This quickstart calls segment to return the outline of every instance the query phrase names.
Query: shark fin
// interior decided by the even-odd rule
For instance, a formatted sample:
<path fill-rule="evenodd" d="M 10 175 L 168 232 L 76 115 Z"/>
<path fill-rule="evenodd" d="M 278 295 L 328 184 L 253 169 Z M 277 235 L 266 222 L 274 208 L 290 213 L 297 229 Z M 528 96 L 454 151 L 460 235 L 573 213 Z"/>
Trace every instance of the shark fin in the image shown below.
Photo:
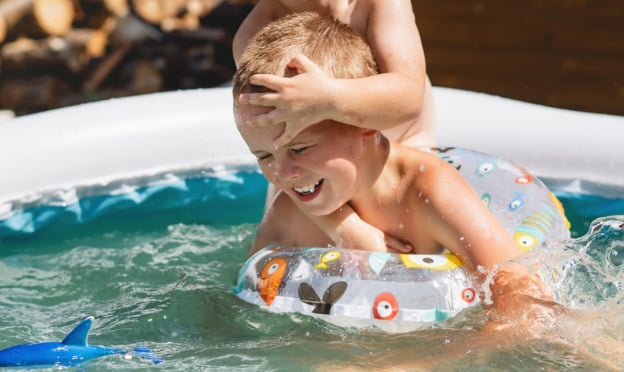
<path fill-rule="evenodd" d="M 67 345 L 81 346 L 86 347 L 87 345 L 87 337 L 94 320 L 93 316 L 91 316 L 86 318 L 77 326 L 63 339 L 62 344 Z"/>

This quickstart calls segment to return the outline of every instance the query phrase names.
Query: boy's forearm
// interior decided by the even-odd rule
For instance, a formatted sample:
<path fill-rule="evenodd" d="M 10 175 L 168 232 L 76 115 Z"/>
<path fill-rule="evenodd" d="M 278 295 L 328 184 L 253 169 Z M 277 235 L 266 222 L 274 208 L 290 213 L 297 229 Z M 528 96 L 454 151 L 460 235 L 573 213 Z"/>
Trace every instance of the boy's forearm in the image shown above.
<path fill-rule="evenodd" d="M 379 251 L 383 252 L 387 251 L 385 235 L 382 231 L 362 220 L 352 208 L 347 204 L 330 215 L 320 216 L 309 216 L 310 219 L 328 236 L 335 246 L 344 248 L 359 249 L 370 251 Z M 394 248 L 398 250 L 403 250 L 398 246 L 403 244 L 397 241 Z"/>
<path fill-rule="evenodd" d="M 420 82 L 414 78 L 396 73 L 385 73 L 377 75 L 355 79 L 335 79 L 329 95 L 333 109 L 330 115 L 333 120 L 343 123 L 376 130 L 384 130 L 409 121 L 416 121 L 423 108 L 424 97 L 426 86 L 425 76 Z"/>

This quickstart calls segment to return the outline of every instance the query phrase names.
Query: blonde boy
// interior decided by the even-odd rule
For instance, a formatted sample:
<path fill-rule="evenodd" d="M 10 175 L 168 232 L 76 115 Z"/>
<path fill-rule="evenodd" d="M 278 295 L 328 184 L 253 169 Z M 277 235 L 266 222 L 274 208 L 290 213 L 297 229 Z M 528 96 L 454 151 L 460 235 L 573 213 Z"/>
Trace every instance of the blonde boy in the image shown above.
<path fill-rule="evenodd" d="M 233 53 L 237 63 L 250 40 L 263 26 L 281 17 L 299 12 L 312 11 L 335 19 L 347 25 L 366 41 L 378 66 L 376 73 L 343 78 L 326 73 L 312 60 L 304 54 L 293 54 L 286 65 L 299 73 L 294 78 L 258 73 L 249 77 L 249 83 L 264 87 L 270 91 L 243 92 L 234 98 L 241 102 L 267 108 L 245 118 L 246 124 L 253 126 L 267 126 L 286 123 L 285 130 L 275 140 L 276 147 L 283 145 L 309 126 L 325 120 L 332 120 L 365 128 L 380 130 L 389 138 L 411 147 L 435 145 L 435 108 L 430 81 L 427 77 L 424 51 L 410 0 L 259 0 L 236 32 L 233 42 Z M 356 247 L 367 250 L 389 250 L 407 253 L 413 249 L 410 245 L 363 224 L 349 206 L 345 205 L 341 210 L 324 221 L 330 226 L 325 229 L 336 233 L 331 238 L 343 247 Z M 266 206 L 271 205 L 277 191 L 273 184 L 269 184 Z M 367 234 L 360 234 L 367 229 Z"/>
<path fill-rule="evenodd" d="M 459 256 L 467 270 L 482 281 L 496 270 L 494 283 L 483 290 L 491 290 L 494 306 L 516 318 L 520 312 L 549 309 L 551 304 L 539 280 L 527 274 L 525 267 L 508 262 L 522 253 L 504 228 L 489 211 L 467 183 L 454 168 L 434 155 L 416 150 L 391 141 L 378 131 L 326 120 L 311 126 L 300 133 L 284 146 L 275 147 L 274 142 L 285 130 L 285 124 L 257 127 L 246 125 L 247 119 L 268 109 L 235 101 L 234 110 L 238 129 L 254 155 L 265 177 L 280 190 L 261 221 L 251 253 L 271 243 L 300 246 L 317 246 L 338 245 L 335 218 L 346 205 L 365 223 L 356 225 L 366 237 L 370 228 L 409 244 L 415 253 L 436 254 L 448 250 Z M 308 11 L 287 16 L 262 29 L 251 41 L 242 57 L 233 82 L 233 94 L 266 90 L 250 84 L 250 77 L 259 73 L 291 78 L 301 73 L 287 64 L 293 55 L 302 54 L 314 61 L 325 73 L 336 78 L 350 78 L 375 74 L 377 68 L 367 45 L 352 29 L 337 21 Z"/>

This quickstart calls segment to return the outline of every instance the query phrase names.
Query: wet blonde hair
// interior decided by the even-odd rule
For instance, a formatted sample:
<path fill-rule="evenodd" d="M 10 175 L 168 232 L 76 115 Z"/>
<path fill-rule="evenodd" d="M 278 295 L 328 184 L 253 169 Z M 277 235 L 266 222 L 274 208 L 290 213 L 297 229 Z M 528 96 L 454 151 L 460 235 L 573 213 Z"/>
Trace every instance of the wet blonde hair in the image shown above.
<path fill-rule="evenodd" d="M 303 54 L 315 63 L 329 76 L 333 78 L 359 78 L 373 75 L 379 72 L 370 48 L 363 38 L 348 26 L 332 18 L 313 12 L 300 12 L 285 16 L 265 26 L 252 38 L 242 55 L 237 71 L 233 78 L 233 94 L 236 98 L 241 93 L 262 90 L 252 86 L 249 82 L 249 78 L 255 74 L 268 74 L 280 76 L 285 76 L 287 72 L 287 65 L 293 57 L 299 54 Z"/>

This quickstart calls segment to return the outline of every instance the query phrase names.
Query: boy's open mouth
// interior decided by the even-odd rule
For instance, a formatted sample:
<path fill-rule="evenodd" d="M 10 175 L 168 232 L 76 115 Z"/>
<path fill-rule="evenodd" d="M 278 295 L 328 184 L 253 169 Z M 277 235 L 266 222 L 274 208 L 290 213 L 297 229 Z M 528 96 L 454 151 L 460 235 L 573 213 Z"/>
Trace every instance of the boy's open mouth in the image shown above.
<path fill-rule="evenodd" d="M 320 180 L 313 184 L 299 187 L 294 187 L 293 189 L 299 196 L 306 197 L 312 196 L 319 189 L 322 184 L 324 180 L 325 179 L 320 179 Z"/>

